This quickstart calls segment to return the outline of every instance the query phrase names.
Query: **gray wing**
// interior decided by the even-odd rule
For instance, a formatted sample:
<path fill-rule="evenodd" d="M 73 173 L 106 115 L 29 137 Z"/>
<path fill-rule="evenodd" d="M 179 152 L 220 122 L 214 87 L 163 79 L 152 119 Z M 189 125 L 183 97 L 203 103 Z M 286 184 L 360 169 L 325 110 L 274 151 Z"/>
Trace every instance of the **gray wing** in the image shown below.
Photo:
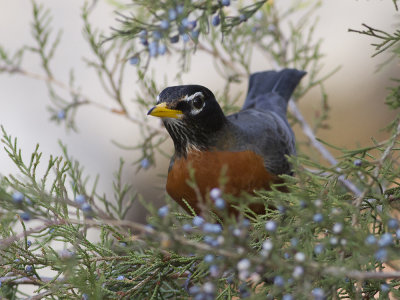
<path fill-rule="evenodd" d="M 239 142 L 235 147 L 238 151 L 247 150 L 252 150 L 263 157 L 266 169 L 274 174 L 291 174 L 291 167 L 285 155 L 296 155 L 295 144 L 295 140 L 293 132 L 288 123 L 286 117 L 282 117 L 279 113 L 272 111 L 261 111 L 254 109 L 247 109 L 235 114 L 228 116 L 233 131 L 236 136 L 235 140 Z"/>
<path fill-rule="evenodd" d="M 287 121 L 286 115 L 287 109 L 287 105 L 291 95 L 305 73 L 306 72 L 293 69 L 284 69 L 278 72 L 274 71 L 268 71 L 256 73 L 250 75 L 248 93 L 245 102 L 241 111 L 236 114 L 229 116 L 228 119 L 231 122 L 232 130 L 238 136 L 234 139 L 237 143 L 236 148 L 246 147 L 263 156 L 267 170 L 275 174 L 291 174 L 291 167 L 285 156 L 296 154 L 294 134 Z"/>

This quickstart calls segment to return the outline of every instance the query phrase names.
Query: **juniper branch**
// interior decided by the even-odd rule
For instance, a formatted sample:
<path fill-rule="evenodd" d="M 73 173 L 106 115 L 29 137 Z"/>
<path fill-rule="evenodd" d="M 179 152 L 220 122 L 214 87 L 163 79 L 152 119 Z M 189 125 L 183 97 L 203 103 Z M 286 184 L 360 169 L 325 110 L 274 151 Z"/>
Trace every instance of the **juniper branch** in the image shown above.
<path fill-rule="evenodd" d="M 400 30 L 396 30 L 394 33 L 390 34 L 382 30 L 374 28 L 363 23 L 362 26 L 366 28 L 368 30 L 360 30 L 348 29 L 349 32 L 353 32 L 369 36 L 374 37 L 382 41 L 379 43 L 373 43 L 372 46 L 374 46 L 376 51 L 375 52 L 372 56 L 373 57 L 377 56 L 378 54 L 382 53 L 397 44 L 400 40 Z M 397 5 L 396 8 L 397 10 Z"/>
<path fill-rule="evenodd" d="M 374 178 L 378 178 L 380 171 L 383 166 L 384 163 L 393 150 L 393 148 L 398 140 L 399 135 L 400 137 L 400 120 L 397 124 L 395 131 L 387 142 L 387 145 L 382 155 L 378 161 L 377 160 L 377 165 L 374 169 L 373 172 L 373 176 L 370 177 L 368 181 L 366 186 L 361 194 L 355 199 L 354 199 L 353 203 L 356 207 L 360 207 L 366 196 L 370 191 L 370 190 L 375 182 Z M 358 223 L 358 219 L 357 215 L 353 215 L 352 225 L 354 226 Z"/>

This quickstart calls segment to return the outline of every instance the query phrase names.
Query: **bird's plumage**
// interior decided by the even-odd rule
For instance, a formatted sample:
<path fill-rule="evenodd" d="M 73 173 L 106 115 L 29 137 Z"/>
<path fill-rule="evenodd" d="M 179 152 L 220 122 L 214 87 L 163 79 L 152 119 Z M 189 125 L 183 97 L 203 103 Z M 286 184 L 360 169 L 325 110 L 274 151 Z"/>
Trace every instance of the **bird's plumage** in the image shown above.
<path fill-rule="evenodd" d="M 163 123 L 174 141 L 175 153 L 171 160 L 167 184 L 167 191 L 179 203 L 183 205 L 183 197 L 198 212 L 198 197 L 186 182 L 189 177 L 189 169 L 191 165 L 194 169 L 196 182 L 203 198 L 211 188 L 218 186 L 220 174 L 225 165 L 228 169 L 227 173 L 228 181 L 224 190 L 238 196 L 242 190 L 251 193 L 254 189 L 269 188 L 271 183 L 277 181 L 277 175 L 284 174 L 291 174 L 291 167 L 287 159 L 286 155 L 295 155 L 295 137 L 286 119 L 287 104 L 294 90 L 306 72 L 293 69 L 285 69 L 279 72 L 273 71 L 260 72 L 252 74 L 249 80 L 249 86 L 247 96 L 242 109 L 237 113 L 225 116 L 211 91 L 203 86 L 195 85 L 188 85 L 168 87 L 161 92 L 157 100 L 157 106 L 150 110 L 149 114 L 163 118 Z"/>
<path fill-rule="evenodd" d="M 265 163 L 265 167 L 274 174 L 290 174 L 290 164 L 287 162 L 286 155 L 295 155 L 295 140 L 293 132 L 288 122 L 286 117 L 288 101 L 301 79 L 306 73 L 295 69 L 285 69 L 279 72 L 270 71 L 255 73 L 250 76 L 248 92 L 246 99 L 241 111 L 235 114 L 228 116 L 228 120 L 232 122 L 243 133 L 241 137 L 247 141 L 246 145 L 259 154 L 263 156 Z"/>

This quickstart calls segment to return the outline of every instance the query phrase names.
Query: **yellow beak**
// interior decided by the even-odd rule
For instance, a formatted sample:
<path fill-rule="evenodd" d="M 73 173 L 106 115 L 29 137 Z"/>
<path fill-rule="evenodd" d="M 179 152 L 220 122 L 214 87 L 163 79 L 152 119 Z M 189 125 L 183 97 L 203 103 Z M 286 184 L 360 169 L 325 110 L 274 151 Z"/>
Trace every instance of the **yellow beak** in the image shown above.
<path fill-rule="evenodd" d="M 155 106 L 148 111 L 147 115 L 149 115 L 162 118 L 173 118 L 178 119 L 182 117 L 183 113 L 183 112 L 179 110 L 175 110 L 167 108 L 167 106 L 166 101 Z"/>

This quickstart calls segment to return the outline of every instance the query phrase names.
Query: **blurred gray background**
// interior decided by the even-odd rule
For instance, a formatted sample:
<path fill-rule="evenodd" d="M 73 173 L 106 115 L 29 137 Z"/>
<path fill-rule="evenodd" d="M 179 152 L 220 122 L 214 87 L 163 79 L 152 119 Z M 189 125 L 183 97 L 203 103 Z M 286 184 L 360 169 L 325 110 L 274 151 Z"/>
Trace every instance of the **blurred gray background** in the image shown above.
<path fill-rule="evenodd" d="M 396 30 L 392 25 L 399 21 L 399 14 L 395 12 L 392 1 L 335 0 L 325 1 L 318 13 L 320 20 L 315 37 L 324 39 L 322 52 L 326 53 L 324 71 L 328 72 L 340 64 L 341 70 L 326 83 L 326 90 L 331 108 L 329 123 L 331 129 L 318 132 L 318 137 L 332 144 L 349 147 L 371 144 L 371 136 L 379 140 L 387 135 L 379 129 L 385 126 L 393 115 L 384 105 L 384 99 L 387 93 L 386 87 L 390 84 L 390 78 L 399 77 L 398 65 L 394 63 L 378 73 L 374 72 L 377 65 L 386 60 L 387 56 L 381 55 L 372 59 L 373 49 L 370 45 L 374 39 L 348 32 L 348 28 L 361 29 L 361 22 L 381 29 Z M 163 188 L 168 162 L 165 160 L 149 170 L 136 173 L 130 163 L 136 160 L 138 153 L 121 149 L 112 144 L 111 139 L 126 145 L 134 145 L 140 137 L 136 126 L 117 115 L 108 113 L 92 107 L 84 107 L 79 110 L 77 118 L 79 133 L 67 132 L 63 127 L 49 122 L 50 115 L 46 108 L 49 103 L 46 87 L 43 82 L 17 75 L 0 74 L 0 122 L 11 135 L 18 137 L 19 145 L 25 150 L 24 157 L 28 159 L 36 144 L 40 144 L 44 163 L 51 154 L 61 154 L 58 139 L 68 145 L 69 153 L 85 166 L 86 174 L 100 174 L 99 191 L 112 196 L 112 175 L 118 168 L 120 156 L 128 163 L 124 175 L 127 182 L 132 182 L 137 191 L 143 194 L 147 201 L 162 202 L 164 192 Z M 102 103 L 110 103 L 100 88 L 93 70 L 88 69 L 80 58 L 92 56 L 82 37 L 82 21 L 80 17 L 81 1 L 48 1 L 38 1 L 52 10 L 54 29 L 64 29 L 62 40 L 52 65 L 56 78 L 67 82 L 70 68 L 75 68 L 78 84 L 84 88 L 85 94 Z M 32 19 L 30 0 L 11 1 L 0 0 L 0 44 L 7 49 L 13 50 L 24 44 L 34 44 L 30 33 L 30 23 Z M 194 56 L 192 71 L 184 77 L 185 83 L 203 84 L 213 90 L 221 88 L 221 78 L 213 77 L 212 62 L 203 55 Z M 93 23 L 107 32 L 111 26 L 115 26 L 115 8 L 100 0 L 98 6 L 91 19 Z M 319 92 L 316 88 L 300 101 L 300 107 L 307 120 L 311 121 L 319 104 Z M 132 79 L 124 91 L 130 111 L 135 111 L 133 101 L 136 91 L 135 71 L 131 70 Z M 0 150 L 0 174 L 6 175 L 17 172 L 4 150 Z M 27 70 L 41 74 L 38 57 L 28 55 L 24 65 Z M 165 70 L 174 66 L 176 58 L 168 57 L 157 61 L 159 68 Z M 144 215 L 140 207 L 135 205 L 131 217 L 144 222 Z M 269 68 L 268 62 L 261 61 L 254 66 L 254 72 Z M 279 6 L 284 6 L 291 1 L 274 1 Z M 246 90 L 248 85 L 244 82 L 239 89 Z M 294 128 L 300 137 L 299 128 Z"/>

